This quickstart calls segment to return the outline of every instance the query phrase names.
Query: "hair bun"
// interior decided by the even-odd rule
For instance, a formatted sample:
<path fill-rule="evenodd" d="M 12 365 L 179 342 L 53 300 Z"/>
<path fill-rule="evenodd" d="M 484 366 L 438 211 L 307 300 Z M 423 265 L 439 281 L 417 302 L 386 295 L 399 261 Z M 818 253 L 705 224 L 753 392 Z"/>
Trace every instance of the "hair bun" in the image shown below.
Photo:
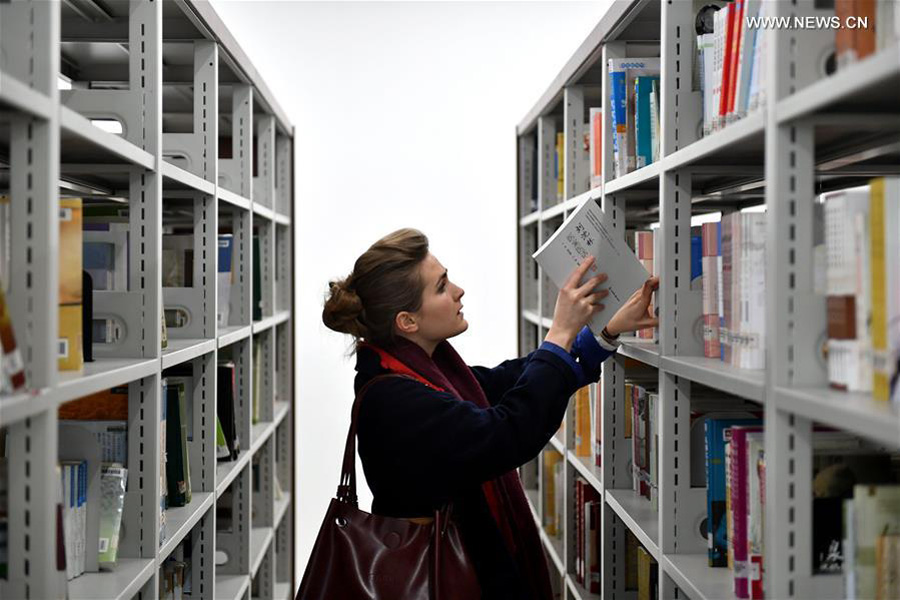
<path fill-rule="evenodd" d="M 362 301 L 355 291 L 347 283 L 347 279 L 329 282 L 329 296 L 325 302 L 322 318 L 324 323 L 328 328 L 341 333 L 345 333 L 360 337 L 365 337 L 364 333 L 365 327 L 359 322 L 363 309 Z"/>

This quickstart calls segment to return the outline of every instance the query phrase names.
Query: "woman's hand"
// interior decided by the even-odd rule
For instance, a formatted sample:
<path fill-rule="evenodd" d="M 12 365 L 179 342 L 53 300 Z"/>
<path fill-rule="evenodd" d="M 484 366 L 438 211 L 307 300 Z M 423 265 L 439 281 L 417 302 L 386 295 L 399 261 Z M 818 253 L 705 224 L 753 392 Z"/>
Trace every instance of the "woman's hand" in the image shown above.
<path fill-rule="evenodd" d="M 649 306 L 652 298 L 652 292 L 659 288 L 659 277 L 651 277 L 636 291 L 632 295 L 610 320 L 606 327 L 608 333 L 614 337 L 624 332 L 629 332 L 651 327 L 657 327 L 658 319 L 654 315 Z"/>
<path fill-rule="evenodd" d="M 596 290 L 597 286 L 607 280 L 607 275 L 602 273 L 587 280 L 583 285 L 578 285 L 595 261 L 594 256 L 589 256 L 575 269 L 559 292 L 554 313 L 553 322 L 545 340 L 554 343 L 563 348 L 568 352 L 579 331 L 586 325 L 595 314 L 605 307 L 599 302 L 608 295 L 608 290 Z"/>

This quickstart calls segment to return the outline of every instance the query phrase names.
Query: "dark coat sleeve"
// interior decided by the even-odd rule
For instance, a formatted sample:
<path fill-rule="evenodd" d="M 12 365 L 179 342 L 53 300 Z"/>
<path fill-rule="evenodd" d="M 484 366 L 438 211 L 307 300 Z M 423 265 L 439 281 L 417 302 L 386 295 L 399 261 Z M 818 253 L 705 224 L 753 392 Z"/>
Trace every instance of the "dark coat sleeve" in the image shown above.
<path fill-rule="evenodd" d="M 535 353 L 533 352 L 527 356 L 505 361 L 493 368 L 478 366 L 469 366 L 484 391 L 490 404 L 493 406 L 498 404 L 505 393 L 515 385 L 527 363 Z"/>
<path fill-rule="evenodd" d="M 358 431 L 360 452 L 370 487 L 376 496 L 412 494 L 421 495 L 425 489 L 430 497 L 448 497 L 465 487 L 492 479 L 521 465 L 537 456 L 561 423 L 570 397 L 576 389 L 577 384 L 574 372 L 561 358 L 546 350 L 537 350 L 525 364 L 517 381 L 494 407 L 480 408 L 469 402 L 459 400 L 448 393 L 435 391 L 418 382 L 403 378 L 390 378 L 374 383 L 360 405 Z"/>

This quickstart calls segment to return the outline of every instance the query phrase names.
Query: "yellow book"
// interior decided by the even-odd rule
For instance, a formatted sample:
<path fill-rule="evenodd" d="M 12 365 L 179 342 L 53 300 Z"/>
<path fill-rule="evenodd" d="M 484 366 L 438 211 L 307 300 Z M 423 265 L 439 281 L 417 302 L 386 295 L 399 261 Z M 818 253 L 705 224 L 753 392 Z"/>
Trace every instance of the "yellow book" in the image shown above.
<path fill-rule="evenodd" d="M 59 305 L 81 304 L 82 300 L 82 200 L 78 198 L 61 198 L 59 208 L 59 220 L 60 224 L 59 239 Z"/>
<path fill-rule="evenodd" d="M 873 397 L 877 400 L 888 402 L 891 396 L 891 383 L 896 367 L 896 347 L 900 297 L 897 297 L 898 281 L 897 262 L 900 258 L 900 243 L 897 238 L 897 231 L 900 226 L 900 178 L 874 178 L 870 183 L 869 228 L 871 282 L 871 326 L 873 361 Z"/>
<path fill-rule="evenodd" d="M 59 370 L 79 370 L 83 366 L 82 343 L 82 304 L 59 306 L 58 366 Z"/>
<path fill-rule="evenodd" d="M 638 592 L 637 596 L 638 600 L 651 600 L 650 587 L 650 562 L 651 558 L 648 552 L 642 546 L 638 546 L 637 550 Z"/>
<path fill-rule="evenodd" d="M 556 506 L 556 481 L 555 477 L 556 465 L 561 462 L 562 457 L 558 452 L 552 451 L 545 451 L 543 454 L 543 472 L 542 476 L 543 502 L 543 516 L 542 516 L 544 527 L 548 535 L 557 536 L 557 511 L 559 507 Z"/>
<path fill-rule="evenodd" d="M 575 453 L 577 457 L 591 457 L 591 422 L 590 399 L 590 389 L 588 385 L 576 391 L 575 406 Z"/>
<path fill-rule="evenodd" d="M 78 198 L 61 198 L 59 202 L 59 306 L 58 343 L 58 369 L 63 370 L 79 370 L 83 367 L 82 338 L 82 271 L 83 267 L 82 250 L 82 200 Z"/>
<path fill-rule="evenodd" d="M 624 569 L 625 573 L 625 591 L 633 591 L 638 589 L 638 574 L 639 570 L 638 559 L 638 549 L 641 547 L 636 537 L 632 534 L 630 530 L 626 530 L 625 536 L 626 540 Z"/>

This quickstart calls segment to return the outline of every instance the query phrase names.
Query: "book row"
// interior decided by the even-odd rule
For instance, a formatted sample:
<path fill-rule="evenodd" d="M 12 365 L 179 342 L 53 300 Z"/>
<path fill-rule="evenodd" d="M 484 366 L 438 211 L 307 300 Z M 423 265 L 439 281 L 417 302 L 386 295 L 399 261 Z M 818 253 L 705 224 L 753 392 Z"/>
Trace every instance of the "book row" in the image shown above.
<path fill-rule="evenodd" d="M 827 358 L 829 381 L 832 387 L 857 392 L 867 392 L 880 401 L 891 401 L 900 409 L 900 390 L 897 385 L 900 338 L 900 208 L 900 177 L 873 179 L 868 185 L 823 194 L 817 198 L 818 223 L 814 233 L 817 237 L 817 291 L 827 297 Z"/>
<path fill-rule="evenodd" d="M 85 203 L 79 198 L 60 198 L 58 369 L 68 371 L 81 371 L 85 362 L 93 362 L 95 350 L 114 347 L 123 341 L 130 324 L 107 309 L 94 307 L 103 300 L 98 294 L 129 291 L 132 264 L 128 208 L 121 205 Z M 2 348 L 0 355 L 0 395 L 27 388 L 24 364 L 17 342 L 17 332 L 7 305 L 4 283 L 8 283 L 9 241 L 9 197 L 0 197 L 0 341 Z M 194 231 L 192 225 L 165 225 L 162 240 L 161 284 L 165 288 L 183 289 L 195 287 Z M 240 302 L 240 278 L 236 277 L 235 242 L 233 233 L 219 233 L 218 238 L 217 310 L 216 319 L 219 328 L 234 324 L 235 303 Z M 161 317 L 162 349 L 168 347 L 168 330 L 185 327 L 199 316 L 191 314 L 190 302 L 180 302 L 164 307 Z M 263 317 L 260 235 L 253 234 L 252 294 L 252 319 L 258 321 Z"/>
<path fill-rule="evenodd" d="M 811 438 L 813 457 L 811 474 L 813 534 L 813 568 L 815 573 L 843 573 L 846 598 L 894 598 L 900 571 L 897 545 L 900 534 L 900 458 L 884 448 L 841 431 L 815 426 Z M 692 388 L 689 440 L 690 487 L 706 489 L 706 504 L 691 507 L 697 545 L 707 546 L 709 567 L 731 569 L 736 598 L 762 598 L 764 582 L 765 454 L 765 426 L 760 405 L 697 386 Z M 659 442 L 657 415 L 661 407 L 654 371 L 630 360 L 624 391 L 624 432 L 632 492 L 658 512 Z M 574 494 L 576 577 L 586 588 L 592 583 L 590 565 L 599 549 L 594 548 L 592 502 L 601 502 L 596 490 L 576 475 Z M 577 392 L 574 401 L 575 418 L 574 455 L 590 460 L 591 452 L 585 438 L 593 439 L 595 465 L 602 464 L 601 428 L 595 405 L 602 405 L 601 385 L 594 384 Z M 561 508 L 564 498 L 564 462 L 558 451 L 547 449 L 543 455 L 543 523 L 549 536 L 562 535 Z"/>
<path fill-rule="evenodd" d="M 129 458 L 129 391 L 127 385 L 107 390 L 62 404 L 58 410 L 61 492 L 63 501 L 67 574 L 69 580 L 87 571 L 110 570 L 116 566 L 119 531 L 126 499 L 124 492 L 127 483 Z M 196 383 L 191 364 L 186 364 L 164 370 L 161 386 L 159 443 L 160 546 L 167 540 L 167 509 L 189 505 L 192 499 L 191 454 L 195 423 L 193 404 Z M 237 409 L 238 404 L 234 362 L 222 359 L 217 367 L 217 384 L 215 448 L 217 462 L 236 461 L 242 450 Z M 7 494 L 0 492 L 0 570 L 5 569 Z M 258 423 L 260 416 L 260 379 L 257 371 L 252 389 L 251 423 Z M 4 471 L 1 483 L 6 486 L 8 479 Z"/>

